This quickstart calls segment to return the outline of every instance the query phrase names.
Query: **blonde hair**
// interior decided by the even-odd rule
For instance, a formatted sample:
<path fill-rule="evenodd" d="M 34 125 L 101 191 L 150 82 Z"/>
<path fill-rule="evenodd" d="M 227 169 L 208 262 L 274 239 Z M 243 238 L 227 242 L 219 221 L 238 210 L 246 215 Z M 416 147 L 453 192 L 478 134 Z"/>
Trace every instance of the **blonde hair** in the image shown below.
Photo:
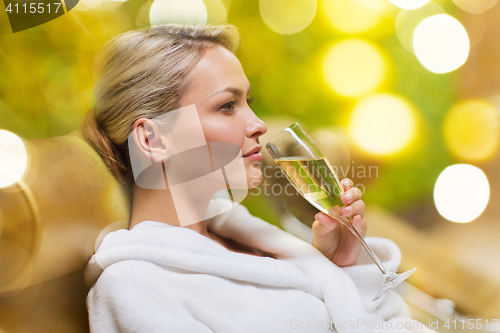
<path fill-rule="evenodd" d="M 239 43 L 239 33 L 233 25 L 207 26 L 197 26 L 166 24 L 139 30 L 129 31 L 116 36 L 106 43 L 97 55 L 94 64 L 94 69 L 98 78 L 94 87 L 95 99 L 95 107 L 88 111 L 81 126 L 82 135 L 100 155 L 108 167 L 119 180 L 130 189 L 133 179 L 127 143 L 134 122 L 141 117 L 151 119 L 178 108 L 182 96 L 190 86 L 185 77 L 203 56 L 207 49 L 219 44 L 234 53 Z"/>

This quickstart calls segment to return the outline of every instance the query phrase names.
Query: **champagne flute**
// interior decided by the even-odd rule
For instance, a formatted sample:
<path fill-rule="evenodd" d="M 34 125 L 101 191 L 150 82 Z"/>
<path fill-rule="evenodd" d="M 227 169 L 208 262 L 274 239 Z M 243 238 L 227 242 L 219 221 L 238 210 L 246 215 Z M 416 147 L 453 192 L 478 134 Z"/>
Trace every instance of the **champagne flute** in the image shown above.
<path fill-rule="evenodd" d="M 382 289 L 372 300 L 375 301 L 388 291 L 394 288 L 407 278 L 415 271 L 416 267 L 411 270 L 398 274 L 388 271 L 359 233 L 349 217 L 344 216 L 341 211 L 344 206 L 340 198 L 344 191 L 336 174 L 327 160 L 310 137 L 297 122 L 282 131 L 265 146 L 288 180 L 305 199 L 320 211 L 336 219 L 349 229 L 359 241 L 368 253 L 382 273 L 384 278 L 384 283 Z"/>

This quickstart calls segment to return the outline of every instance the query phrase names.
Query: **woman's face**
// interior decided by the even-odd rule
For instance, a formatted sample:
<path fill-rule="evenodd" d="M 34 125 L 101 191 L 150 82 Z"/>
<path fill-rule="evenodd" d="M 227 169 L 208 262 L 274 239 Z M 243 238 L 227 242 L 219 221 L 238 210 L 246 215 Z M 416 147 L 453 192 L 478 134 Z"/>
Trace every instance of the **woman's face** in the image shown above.
<path fill-rule="evenodd" d="M 190 82 L 190 88 L 181 100 L 180 107 L 184 107 L 195 104 L 200 119 L 206 142 L 228 142 L 236 144 L 240 147 L 246 169 L 248 188 L 254 188 L 262 181 L 262 174 L 259 164 L 262 158 L 261 153 L 250 154 L 260 150 L 259 137 L 267 131 L 267 126 L 255 114 L 250 107 L 248 97 L 250 90 L 250 84 L 239 61 L 233 53 L 221 46 L 217 45 L 208 49 L 203 57 L 189 74 L 187 78 Z"/>

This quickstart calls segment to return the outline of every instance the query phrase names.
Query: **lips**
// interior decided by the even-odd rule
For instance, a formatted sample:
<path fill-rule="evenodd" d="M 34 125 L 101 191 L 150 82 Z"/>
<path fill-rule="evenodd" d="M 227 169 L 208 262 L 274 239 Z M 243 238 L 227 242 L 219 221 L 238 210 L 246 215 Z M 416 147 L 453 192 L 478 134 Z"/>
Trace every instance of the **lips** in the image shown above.
<path fill-rule="evenodd" d="M 246 154 L 244 155 L 243 156 L 243 157 L 247 157 L 253 154 L 255 154 L 259 153 L 262 147 L 263 146 L 259 145 L 257 146 Z"/>
<path fill-rule="evenodd" d="M 248 160 L 255 162 L 259 162 L 263 159 L 263 155 L 260 152 L 260 151 L 262 147 L 263 146 L 259 145 L 253 149 L 243 156 L 245 158 Z"/>

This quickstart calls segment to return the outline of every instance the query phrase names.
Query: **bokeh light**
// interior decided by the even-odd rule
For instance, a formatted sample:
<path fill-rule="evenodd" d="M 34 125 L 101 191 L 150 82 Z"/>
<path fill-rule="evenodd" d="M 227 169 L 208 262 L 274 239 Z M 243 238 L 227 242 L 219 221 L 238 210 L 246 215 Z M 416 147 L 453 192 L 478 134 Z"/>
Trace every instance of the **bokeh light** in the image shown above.
<path fill-rule="evenodd" d="M 463 65 L 467 59 L 470 47 L 469 39 L 466 31 L 462 24 L 454 18 L 446 14 L 439 14 L 430 17 L 422 21 L 415 30 L 413 38 L 413 46 L 415 54 L 422 65 L 429 70 L 435 73 L 445 73 L 453 71 Z"/>
<path fill-rule="evenodd" d="M 24 174 L 27 167 L 27 152 L 22 139 L 13 133 L 5 130 L 0 130 L 0 188 L 9 186 L 20 180 Z"/>
<path fill-rule="evenodd" d="M 443 130 L 445 141 L 448 147 L 453 154 L 462 159 L 472 161 L 480 161 L 490 158 L 497 152 L 500 141 L 500 115 L 493 105 L 485 101 L 477 100 L 470 100 L 458 104 L 450 110 L 444 121 Z"/>
<path fill-rule="evenodd" d="M 317 0 L 297 0 L 293 1 L 285 0 L 260 0 L 259 5 L 260 13 L 263 20 L 269 28 L 278 33 L 283 34 L 293 34 L 304 30 L 312 21 L 315 16 L 317 8 Z"/>
<path fill-rule="evenodd" d="M 445 10 L 439 5 L 434 2 L 430 1 L 425 5 L 417 9 L 413 10 L 400 10 L 396 17 L 395 24 L 395 28 L 397 36 L 401 44 L 405 49 L 411 53 L 414 53 L 413 46 L 413 36 L 415 29 L 421 21 L 422 21 L 426 18 L 439 14 L 445 13 Z"/>
<path fill-rule="evenodd" d="M 150 13 L 150 21 L 151 25 L 157 25 L 169 23 L 203 25 L 207 23 L 207 9 L 203 1 L 204 0 L 155 0 L 151 6 Z"/>
<path fill-rule="evenodd" d="M 368 6 L 366 1 L 358 1 L 352 0 L 348 1 L 344 0 L 322 0 L 322 9 L 329 23 L 338 31 L 349 34 L 354 34 L 364 32 L 374 28 L 379 24 L 382 18 L 382 7 Z"/>
<path fill-rule="evenodd" d="M 225 4 L 220 0 L 204 0 L 204 3 L 206 7 L 207 13 L 207 24 L 219 24 L 226 23 L 227 21 L 227 10 Z"/>
<path fill-rule="evenodd" d="M 431 0 L 389 0 L 391 3 L 400 8 L 408 10 L 418 9 L 428 3 Z"/>
<path fill-rule="evenodd" d="M 97 7 L 102 4 L 105 0 L 80 0 L 82 1 L 78 1 L 77 5 L 74 8 L 74 10 L 86 11 Z"/>
<path fill-rule="evenodd" d="M 386 64 L 382 55 L 378 49 L 373 45 L 365 41 L 358 39 L 350 39 L 338 43 L 332 46 L 327 52 L 323 60 L 323 75 L 326 81 L 333 91 L 342 96 L 349 97 L 358 97 L 374 91 L 381 85 L 386 75 Z"/>
<path fill-rule="evenodd" d="M 439 213 L 445 218 L 451 221 L 461 223 L 467 223 L 477 218 L 484 210 L 488 204 L 490 193 L 490 189 L 487 177 L 482 170 L 474 166 L 467 164 L 458 164 L 447 167 L 439 176 L 434 187 L 434 202 Z"/>
<path fill-rule="evenodd" d="M 361 4 L 366 7 L 378 10 L 387 9 L 387 8 L 390 4 L 391 3 L 387 0 L 354 0 L 357 2 Z"/>
<path fill-rule="evenodd" d="M 355 144 L 368 153 L 381 156 L 394 154 L 400 151 L 410 144 L 415 135 L 416 129 L 416 120 L 412 108 L 409 103 L 400 97 L 389 94 L 377 94 L 359 101 L 355 106 L 349 118 L 349 133 Z"/>
<path fill-rule="evenodd" d="M 497 2 L 497 0 L 452 0 L 459 8 L 467 12 L 474 14 L 480 14 L 485 12 L 492 8 Z"/>
<path fill-rule="evenodd" d="M 229 8 L 230 10 L 232 0 L 222 0 L 223 3 L 226 9 L 226 12 L 229 12 Z"/>
<path fill-rule="evenodd" d="M 128 0 L 80 0 L 77 4 L 72 10 L 84 12 L 91 15 L 95 17 L 103 17 L 110 14 L 110 12 L 118 11 L 121 5 Z"/>

